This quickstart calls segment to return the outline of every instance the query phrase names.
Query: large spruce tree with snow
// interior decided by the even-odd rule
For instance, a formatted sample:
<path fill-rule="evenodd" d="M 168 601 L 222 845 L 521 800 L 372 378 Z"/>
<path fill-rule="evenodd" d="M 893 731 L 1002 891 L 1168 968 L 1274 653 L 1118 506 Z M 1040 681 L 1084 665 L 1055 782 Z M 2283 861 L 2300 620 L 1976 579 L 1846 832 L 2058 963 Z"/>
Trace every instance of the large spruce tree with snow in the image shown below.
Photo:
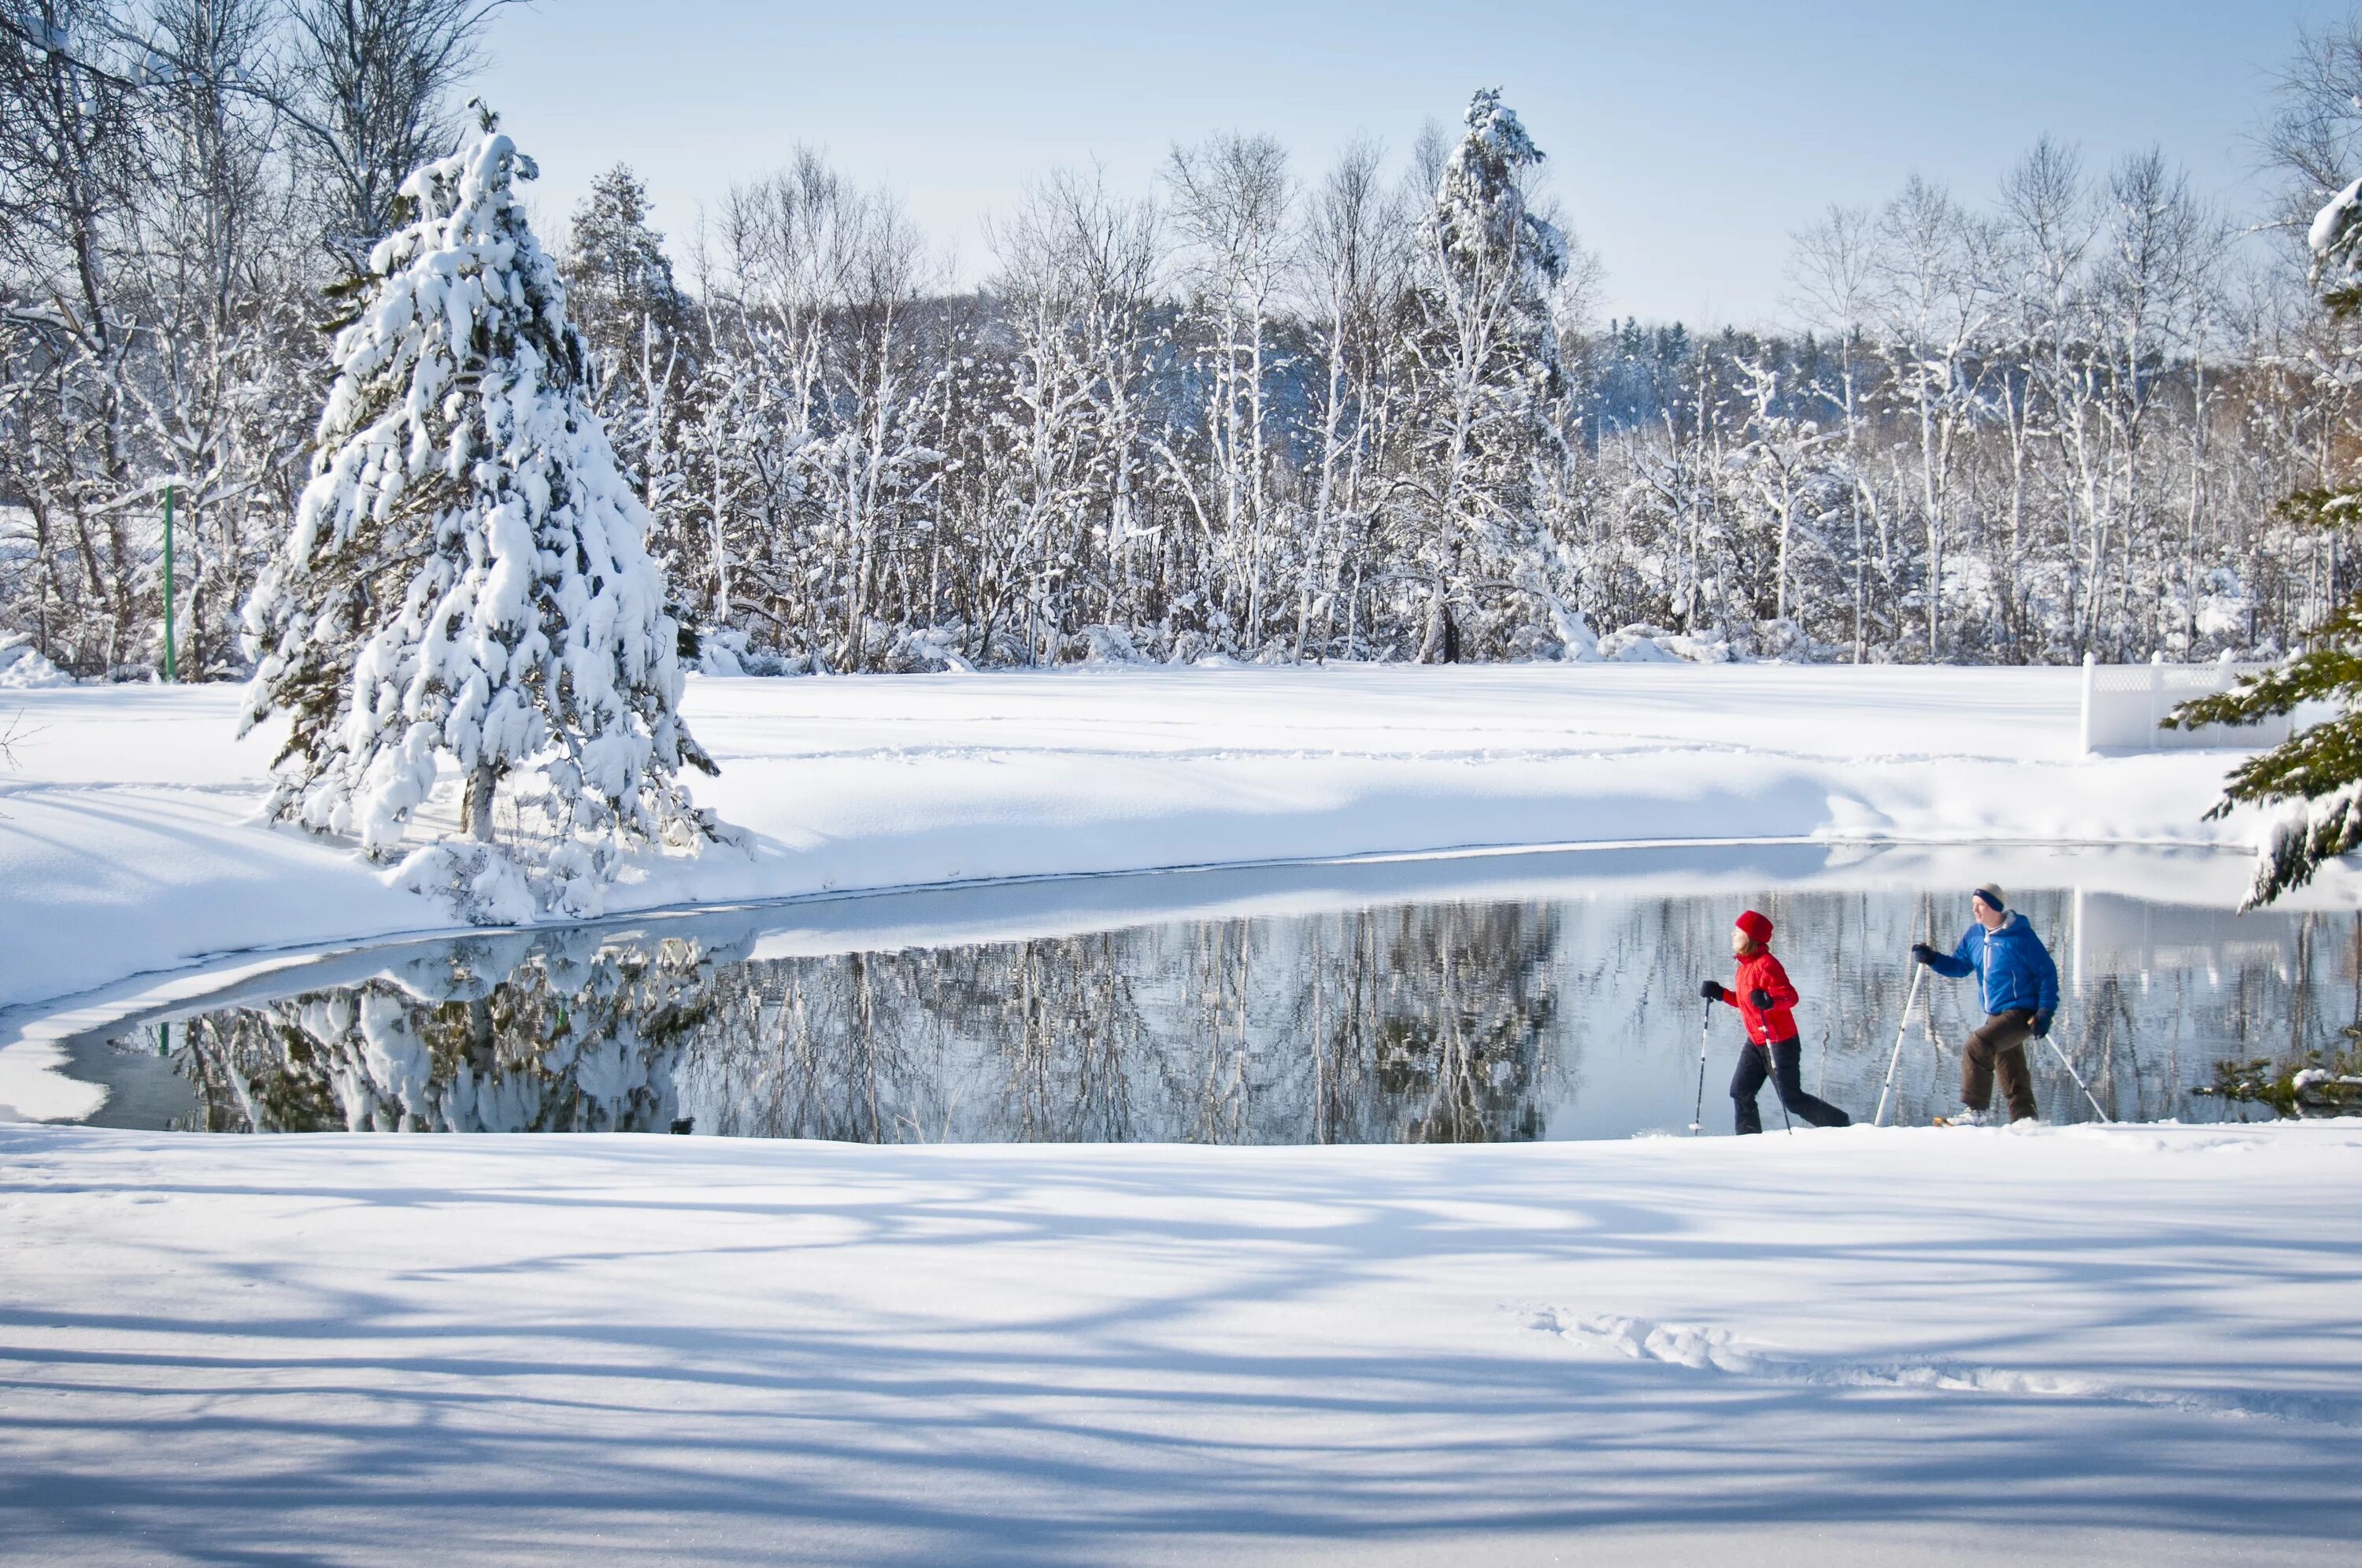
<path fill-rule="evenodd" d="M 585 912 L 626 843 L 654 841 L 690 845 L 716 832 L 712 817 L 692 808 L 675 777 L 682 763 L 714 771 L 677 715 L 683 683 L 662 574 L 645 549 L 649 517 L 624 479 L 588 397 L 589 358 L 557 271 L 532 234 L 513 183 L 536 172 L 488 113 L 462 150 L 418 168 L 403 184 L 399 227 L 374 248 L 356 313 L 334 338 L 335 379 L 292 530 L 248 602 L 245 626 L 256 668 L 242 722 L 248 727 L 277 709 L 292 716 L 270 809 L 316 830 L 355 834 L 373 856 L 394 851 L 447 757 L 465 781 L 461 814 L 468 838 L 489 846 L 502 781 L 532 770 L 537 788 L 518 794 L 551 848 L 537 866 L 562 908 Z M 478 888 L 478 912 L 511 919 L 524 911 L 513 880 L 494 897 L 489 847 L 432 873 Z"/>
<path fill-rule="evenodd" d="M 2233 769 L 2223 800 L 2209 815 L 2219 818 L 2243 803 L 2301 803 L 2269 831 L 2246 907 L 2258 907 L 2311 880 L 2323 863 L 2362 849 L 2362 592 L 2356 592 L 2312 628 L 2310 651 L 2226 692 L 2182 704 L 2166 722 L 2168 725 L 2240 724 L 2291 713 L 2304 702 L 2333 701 L 2344 709 L 2337 717 L 2303 728 L 2287 741 Z M 2313 282 L 2334 321 L 2350 326 L 2362 320 L 2362 180 L 2347 186 L 2321 209 L 2309 231 Z M 2282 505 L 2290 515 L 2321 529 L 2350 530 L 2362 517 L 2362 484 L 2348 482 L 2293 494 Z"/>
<path fill-rule="evenodd" d="M 1475 93 L 1465 115 L 1465 131 L 1443 165 L 1434 201 L 1422 224 L 1416 296 L 1418 321 L 1410 342 L 1418 390 L 1414 436 L 1424 481 L 1412 495 L 1412 525 L 1430 582 L 1429 616 L 1419 656 L 1424 662 L 1456 657 L 1463 623 L 1479 635 L 1478 655 L 1496 657 L 1524 598 L 1584 641 L 1540 569 L 1551 553 L 1537 515 L 1545 466 L 1563 451 L 1551 405 L 1564 389 L 1556 321 L 1560 287 L 1567 273 L 1570 249 L 1561 230 L 1531 207 L 1529 185 L 1545 156 L 1495 89 Z"/>

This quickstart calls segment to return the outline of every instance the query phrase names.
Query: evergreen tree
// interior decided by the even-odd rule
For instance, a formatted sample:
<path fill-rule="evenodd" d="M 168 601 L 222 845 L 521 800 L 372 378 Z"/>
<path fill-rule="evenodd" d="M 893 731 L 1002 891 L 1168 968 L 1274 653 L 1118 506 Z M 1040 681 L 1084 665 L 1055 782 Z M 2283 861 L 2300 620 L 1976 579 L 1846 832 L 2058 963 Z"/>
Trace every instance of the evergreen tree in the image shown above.
<path fill-rule="evenodd" d="M 619 164 L 599 176 L 573 215 L 567 249 L 558 268 L 567 290 L 568 313 L 590 349 L 590 402 L 636 491 L 656 520 L 656 552 L 678 567 L 680 493 L 688 482 L 679 448 L 686 388 L 695 380 L 694 310 L 676 281 L 659 233 L 649 223 L 651 205 L 643 183 L 628 166 Z"/>
<path fill-rule="evenodd" d="M 620 360 L 638 352 L 646 323 L 666 338 L 679 333 L 690 318 L 690 307 L 663 249 L 663 236 L 650 226 L 651 204 L 643 183 L 629 166 L 619 164 L 594 179 L 590 192 L 573 215 L 561 275 L 567 285 L 569 313 L 595 353 Z"/>
<path fill-rule="evenodd" d="M 674 777 L 681 763 L 714 770 L 676 713 L 683 684 L 662 575 L 645 551 L 648 515 L 624 480 L 586 392 L 587 346 L 568 319 L 564 284 L 530 230 L 512 182 L 535 171 L 489 115 L 459 153 L 425 164 L 403 183 L 399 226 L 372 249 L 360 308 L 334 341 L 335 377 L 292 531 L 247 606 L 247 636 L 257 665 L 242 720 L 247 728 L 279 709 L 293 719 L 269 809 L 315 829 L 356 834 L 371 856 L 394 850 L 448 756 L 465 777 L 464 830 L 489 846 L 502 778 L 540 763 L 546 788 L 533 799 L 560 843 L 546 866 L 569 912 L 593 908 L 622 842 L 654 839 L 687 846 L 717 832 L 711 814 L 694 811 Z M 511 920 L 531 911 L 487 849 L 414 867 L 413 885 L 448 875 L 472 879 L 480 912 Z"/>
<path fill-rule="evenodd" d="M 2208 815 L 2218 818 L 2243 803 L 2303 802 L 2274 825 L 2264 845 L 2246 908 L 2258 907 L 2311 880 L 2322 864 L 2362 848 L 2362 591 L 2339 603 L 2311 632 L 2311 651 L 2229 691 L 2182 704 L 2165 721 L 2169 727 L 2222 723 L 2243 724 L 2290 713 L 2306 701 L 2335 702 L 2344 709 L 2338 716 L 2303 730 L 2232 771 L 2222 801 Z M 2362 180 L 2338 193 L 2318 214 L 2309 231 L 2313 282 L 2333 322 L 2351 324 L 2362 317 Z M 2362 516 L 2362 484 L 2346 483 L 2296 492 L 2282 504 L 2290 515 L 2318 529 L 2349 530 Z"/>
<path fill-rule="evenodd" d="M 1465 116 L 1466 132 L 1446 160 L 1421 237 L 1418 326 L 1410 345 L 1421 388 L 1418 422 L 1418 471 L 1411 525 L 1430 584 L 1429 618 L 1419 655 L 1423 660 L 1455 659 L 1462 637 L 1451 606 L 1456 599 L 1473 615 L 1500 602 L 1499 587 L 1520 590 L 1553 609 L 1572 639 L 1583 640 L 1537 567 L 1552 554 L 1535 527 L 1547 458 L 1562 447 L 1549 405 L 1563 390 L 1556 315 L 1559 286 L 1567 274 L 1569 250 L 1562 232 L 1529 207 L 1528 183 L 1544 156 L 1494 89 L 1475 94 Z M 1471 651 L 1496 655 L 1502 626 L 1485 628 L 1493 646 Z"/>

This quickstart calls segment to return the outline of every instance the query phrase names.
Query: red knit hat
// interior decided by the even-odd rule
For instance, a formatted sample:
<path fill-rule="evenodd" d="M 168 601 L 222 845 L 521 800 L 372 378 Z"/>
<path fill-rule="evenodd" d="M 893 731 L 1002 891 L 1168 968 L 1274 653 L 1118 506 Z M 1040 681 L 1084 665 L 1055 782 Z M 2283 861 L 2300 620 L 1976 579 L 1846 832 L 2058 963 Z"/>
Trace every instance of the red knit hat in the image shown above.
<path fill-rule="evenodd" d="M 1737 929 L 1757 944 L 1768 944 L 1774 929 L 1772 922 L 1760 912 L 1750 910 L 1742 913 L 1735 922 Z"/>

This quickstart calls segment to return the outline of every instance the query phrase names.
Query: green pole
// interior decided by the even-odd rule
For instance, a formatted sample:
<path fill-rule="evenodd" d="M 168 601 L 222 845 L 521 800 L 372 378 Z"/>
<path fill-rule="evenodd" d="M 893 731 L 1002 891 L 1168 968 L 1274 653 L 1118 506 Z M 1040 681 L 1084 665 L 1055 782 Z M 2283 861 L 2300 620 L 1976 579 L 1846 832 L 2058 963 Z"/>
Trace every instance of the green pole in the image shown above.
<path fill-rule="evenodd" d="M 166 682 L 175 682 L 177 678 L 175 649 L 172 520 L 173 514 L 174 488 L 169 481 L 164 489 L 163 506 L 163 551 L 162 578 L 164 634 L 163 638 L 163 672 Z"/>

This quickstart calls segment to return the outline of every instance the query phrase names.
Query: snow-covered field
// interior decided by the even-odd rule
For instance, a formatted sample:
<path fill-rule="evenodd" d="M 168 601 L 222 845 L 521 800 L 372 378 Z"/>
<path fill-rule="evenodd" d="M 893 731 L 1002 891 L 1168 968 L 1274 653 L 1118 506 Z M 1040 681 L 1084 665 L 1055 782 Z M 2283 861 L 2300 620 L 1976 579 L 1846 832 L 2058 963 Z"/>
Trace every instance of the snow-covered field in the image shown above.
<path fill-rule="evenodd" d="M 1488 845 L 1798 838 L 1884 842 L 2248 843 L 2251 822 L 2204 823 L 2227 757 L 2202 752 L 2085 760 L 2077 756 L 2077 671 L 1580 666 L 1160 671 L 692 681 L 687 714 L 724 770 L 696 792 L 751 836 L 751 848 L 650 865 L 610 897 L 612 911 L 975 879 Z M 16 767 L 0 777 L 0 1008 L 72 994 L 130 975 L 243 950 L 447 927 L 450 912 L 386 884 L 346 847 L 253 822 L 272 738 L 233 743 L 234 689 L 112 687 L 19 691 L 0 701 L 0 729 L 14 723 Z"/>
<path fill-rule="evenodd" d="M 2253 1128 L 1800 1133 L 1794 1137 L 1465 1148 L 858 1147 L 660 1137 L 223 1139 L 24 1128 L 0 1131 L 0 1557 L 28 1562 L 907 1563 L 2092 1562 L 2156 1564 L 2349 1561 L 2362 1494 L 2361 1122 Z"/>
<path fill-rule="evenodd" d="M 2362 1494 L 2361 1122 L 2255 1128 L 1851 1132 L 1483 1148 L 894 1147 L 664 1138 L 215 1138 L 11 1126 L 0 1143 L 0 1558 L 12 1562 L 2308 1562 L 2347 1551 Z M 611 909 L 1224 862 L 1302 861 L 1473 846 L 1700 841 L 1923 844 L 1929 886 L 1994 867 L 2037 883 L 2046 844 L 2241 845 L 2254 824 L 2205 823 L 2225 754 L 2079 758 L 2073 671 L 1626 668 L 1147 672 L 693 683 L 689 715 L 726 771 L 700 791 L 753 845 L 645 867 Z M 8 694 L 17 769 L 0 781 L 0 1043 L 72 994 L 182 984 L 129 975 L 448 924 L 337 846 L 252 822 L 268 745 L 231 743 L 232 690 L 71 688 Z M 1129 888 L 900 896 L 770 937 L 789 949 L 1074 923 L 1128 911 L 1255 901 L 1315 908 L 1392 889 L 1511 889 L 1568 874 L 1524 856 L 1451 867 L 1342 866 L 1266 885 L 1216 872 Z M 52 1059 L 37 1038 L 0 1050 L 5 1101 Z M 2235 864 L 2123 873 L 2187 878 L 2193 900 L 2227 899 Z M 1797 852 L 1732 852 L 1714 887 Z"/>

